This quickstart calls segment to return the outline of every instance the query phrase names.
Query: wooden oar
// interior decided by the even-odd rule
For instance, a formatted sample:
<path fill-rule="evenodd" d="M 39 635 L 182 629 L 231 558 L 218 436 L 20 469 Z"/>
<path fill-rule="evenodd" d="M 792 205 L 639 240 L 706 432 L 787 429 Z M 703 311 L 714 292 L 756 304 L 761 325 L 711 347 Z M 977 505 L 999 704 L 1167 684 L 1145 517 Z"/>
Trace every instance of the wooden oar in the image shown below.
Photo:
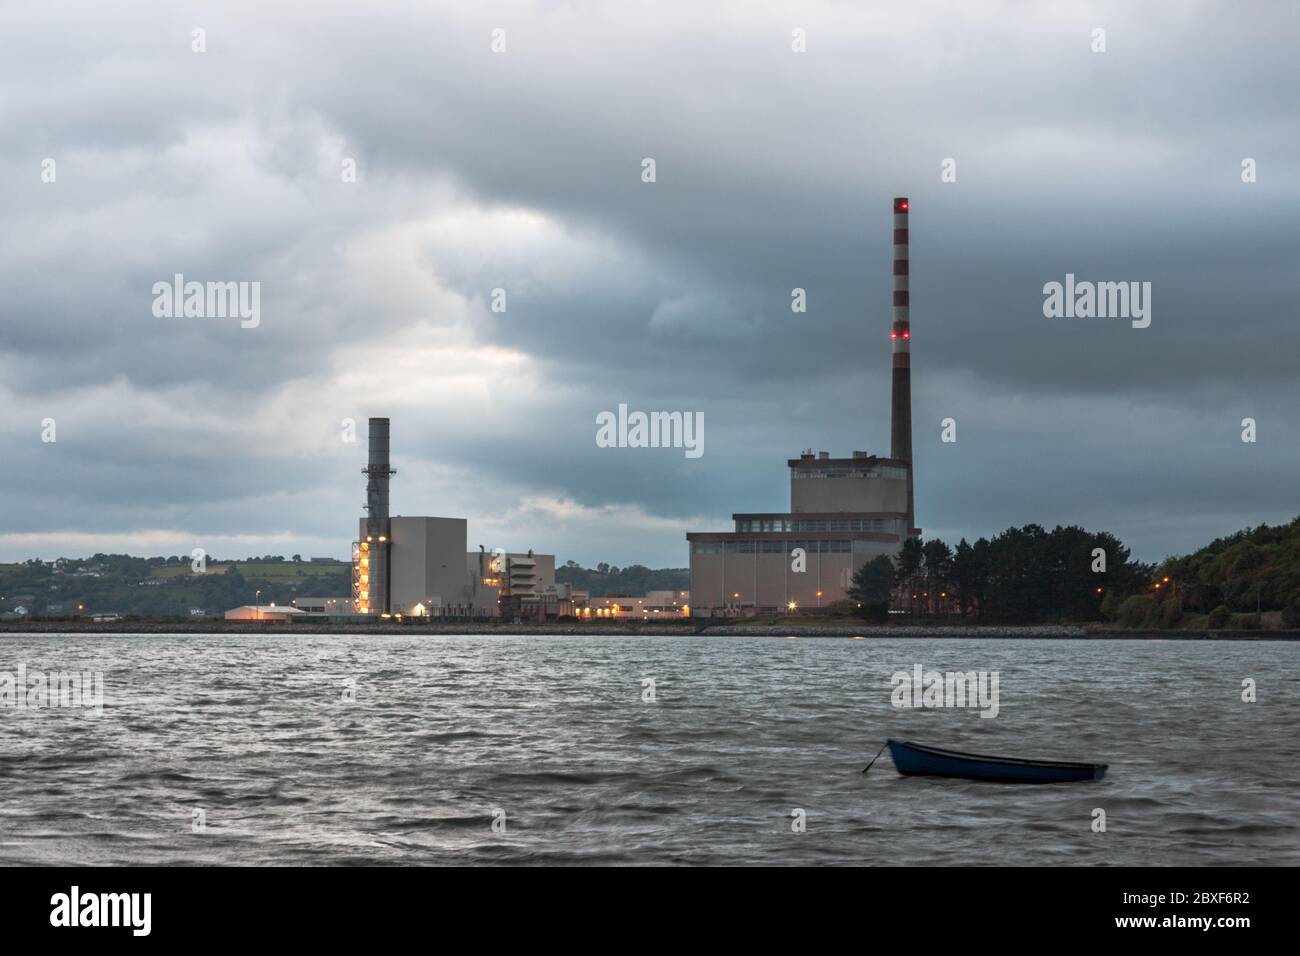
<path fill-rule="evenodd" d="M 877 753 L 877 754 L 861 773 L 866 774 L 871 768 L 887 746 L 888 746 L 888 740 Z"/>

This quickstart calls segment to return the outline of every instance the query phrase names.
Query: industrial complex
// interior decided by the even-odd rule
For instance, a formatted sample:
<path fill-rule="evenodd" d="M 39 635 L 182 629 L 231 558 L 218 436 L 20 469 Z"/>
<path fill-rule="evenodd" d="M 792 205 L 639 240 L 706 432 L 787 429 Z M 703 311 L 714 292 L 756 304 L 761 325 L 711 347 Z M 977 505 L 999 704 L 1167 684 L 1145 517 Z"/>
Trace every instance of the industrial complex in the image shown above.
<path fill-rule="evenodd" d="M 352 592 L 350 596 L 293 599 L 291 605 L 246 605 L 225 611 L 225 619 L 279 624 L 323 619 L 464 620 L 502 619 L 537 621 L 564 619 L 573 621 L 652 620 L 690 615 L 689 591 L 653 591 L 644 595 L 591 598 L 590 593 L 556 581 L 556 556 L 531 550 L 467 549 L 467 519 L 450 517 L 390 515 L 389 508 L 389 481 L 396 473 L 390 462 L 390 421 L 386 418 L 370 418 L 367 464 L 361 469 L 367 480 L 365 515 L 359 519 L 357 537 L 352 543 Z"/>
<path fill-rule="evenodd" d="M 855 570 L 875 556 L 896 554 L 907 537 L 921 535 L 915 524 L 911 428 L 908 198 L 900 197 L 893 201 L 893 264 L 891 422 L 890 457 L 880 457 L 856 450 L 847 458 L 832 458 L 828 452 L 807 451 L 790 461 L 790 512 L 733 515 L 734 531 L 688 533 L 693 615 L 706 616 L 788 612 L 823 607 L 846 597 Z"/>
<path fill-rule="evenodd" d="M 555 555 L 467 549 L 467 521 L 462 518 L 389 515 L 389 481 L 396 472 L 390 465 L 390 423 L 388 418 L 369 419 L 369 458 L 363 472 L 367 477 L 366 515 L 359 520 L 359 536 L 353 543 L 353 613 L 364 616 L 465 617 L 519 616 L 544 614 L 547 605 L 554 605 L 554 614 L 573 616 L 572 594 L 555 584 Z"/>
<path fill-rule="evenodd" d="M 352 545 L 352 593 L 349 597 L 304 599 L 292 608 L 252 605 L 227 612 L 227 618 L 286 621 L 315 617 L 574 620 L 661 619 L 665 616 L 726 616 L 814 611 L 846 599 L 856 570 L 876 556 L 897 554 L 906 538 L 920 536 L 915 517 L 911 419 L 908 198 L 899 196 L 893 203 L 893 273 L 890 450 L 888 458 L 855 450 L 846 458 L 808 449 L 789 461 L 790 503 L 787 512 L 733 514 L 733 531 L 688 533 L 690 591 L 658 591 L 639 596 L 591 598 L 588 593 L 555 581 L 555 556 L 530 550 L 468 549 L 466 518 L 390 515 L 390 423 L 388 418 L 369 418 L 365 512 Z"/>

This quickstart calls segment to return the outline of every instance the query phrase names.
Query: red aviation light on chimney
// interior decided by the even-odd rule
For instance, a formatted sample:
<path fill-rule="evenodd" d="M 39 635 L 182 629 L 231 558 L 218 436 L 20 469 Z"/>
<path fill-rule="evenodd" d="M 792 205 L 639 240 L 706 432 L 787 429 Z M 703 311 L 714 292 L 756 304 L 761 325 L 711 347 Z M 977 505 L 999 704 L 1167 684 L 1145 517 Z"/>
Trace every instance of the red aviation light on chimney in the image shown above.
<path fill-rule="evenodd" d="M 909 201 L 907 197 L 896 197 L 894 200 L 894 212 L 907 212 L 909 207 Z"/>

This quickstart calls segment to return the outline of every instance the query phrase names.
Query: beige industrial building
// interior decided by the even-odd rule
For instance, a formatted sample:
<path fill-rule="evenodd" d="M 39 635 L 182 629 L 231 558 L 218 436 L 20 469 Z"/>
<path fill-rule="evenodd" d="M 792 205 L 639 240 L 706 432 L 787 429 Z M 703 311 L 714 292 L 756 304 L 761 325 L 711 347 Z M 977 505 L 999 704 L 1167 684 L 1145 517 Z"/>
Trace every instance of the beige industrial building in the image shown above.
<path fill-rule="evenodd" d="M 467 573 L 466 556 L 467 520 L 460 518 L 392 516 L 390 520 L 388 610 L 394 614 L 453 614 L 459 616 L 494 614 L 498 596 L 495 590 L 490 591 Z"/>
<path fill-rule="evenodd" d="M 652 620 L 658 618 L 690 615 L 690 591 L 652 590 L 641 596 L 613 595 L 588 599 L 586 611 L 581 616 L 585 619 L 629 619 Z"/>
<path fill-rule="evenodd" d="M 790 513 L 733 514 L 734 531 L 689 533 L 692 613 L 698 616 L 765 613 L 815 609 L 845 598 L 856 569 L 878 555 L 895 555 L 909 531 L 907 462 L 854 452 L 852 458 L 830 458 L 828 452 L 806 453 L 790 461 Z"/>
<path fill-rule="evenodd" d="M 291 600 L 291 605 L 310 617 L 318 618 L 323 617 L 348 616 L 354 612 L 351 597 L 296 597 Z"/>
<path fill-rule="evenodd" d="M 555 555 L 497 550 L 466 551 L 467 521 L 462 518 L 396 515 L 389 518 L 386 550 L 388 612 L 394 615 L 475 617 L 494 616 L 502 612 L 502 599 L 511 599 L 516 603 L 532 600 L 555 581 Z M 366 588 L 370 583 L 358 553 L 357 587 Z M 364 535 L 366 520 L 362 518 L 360 530 Z M 519 613 L 518 606 L 505 611 Z"/>
<path fill-rule="evenodd" d="M 806 452 L 790 462 L 790 513 L 734 514 L 734 532 L 689 533 L 692 613 L 704 616 L 814 610 L 846 598 L 852 577 L 861 566 L 878 555 L 896 555 L 907 537 L 920 537 L 915 518 L 911 415 L 910 242 L 908 197 L 895 197 L 893 204 L 893 282 L 890 333 L 891 363 L 890 456 L 886 459 L 855 450 L 850 458 L 832 459 L 827 452 Z"/>
<path fill-rule="evenodd" d="M 478 551 L 466 553 L 468 573 L 477 577 L 486 585 L 503 592 L 526 598 L 533 598 L 555 583 L 555 555 L 509 552 L 499 549 L 489 551 L 482 548 Z"/>

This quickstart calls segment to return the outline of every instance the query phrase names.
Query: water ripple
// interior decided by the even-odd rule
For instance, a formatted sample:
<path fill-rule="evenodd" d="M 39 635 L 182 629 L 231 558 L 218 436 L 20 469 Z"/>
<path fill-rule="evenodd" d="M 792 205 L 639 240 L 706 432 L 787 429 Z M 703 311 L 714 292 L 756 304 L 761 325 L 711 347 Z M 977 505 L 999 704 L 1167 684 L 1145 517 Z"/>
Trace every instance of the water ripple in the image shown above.
<path fill-rule="evenodd" d="M 0 708 L 0 863 L 174 864 L 907 864 L 1300 864 L 1298 647 L 1287 643 L 748 639 L 728 638 L 318 636 L 293 633 L 270 635 L 0 636 L 0 670 L 102 670 L 106 699 L 99 717 L 78 710 Z M 866 777 L 859 773 L 887 735 L 974 751 L 1094 760 L 1111 764 L 1105 780 L 1089 785 L 1032 787 L 898 777 L 885 756 Z M 973 710 L 898 710 L 890 705 L 890 675 L 919 663 L 933 670 L 999 670 L 1000 713 L 988 720 Z M 1239 699 L 1246 676 L 1259 684 L 1258 703 Z M 1092 831 L 1097 809 L 1106 811 L 1106 832 Z M 646 678 L 654 679 L 655 701 L 642 701 Z"/>

